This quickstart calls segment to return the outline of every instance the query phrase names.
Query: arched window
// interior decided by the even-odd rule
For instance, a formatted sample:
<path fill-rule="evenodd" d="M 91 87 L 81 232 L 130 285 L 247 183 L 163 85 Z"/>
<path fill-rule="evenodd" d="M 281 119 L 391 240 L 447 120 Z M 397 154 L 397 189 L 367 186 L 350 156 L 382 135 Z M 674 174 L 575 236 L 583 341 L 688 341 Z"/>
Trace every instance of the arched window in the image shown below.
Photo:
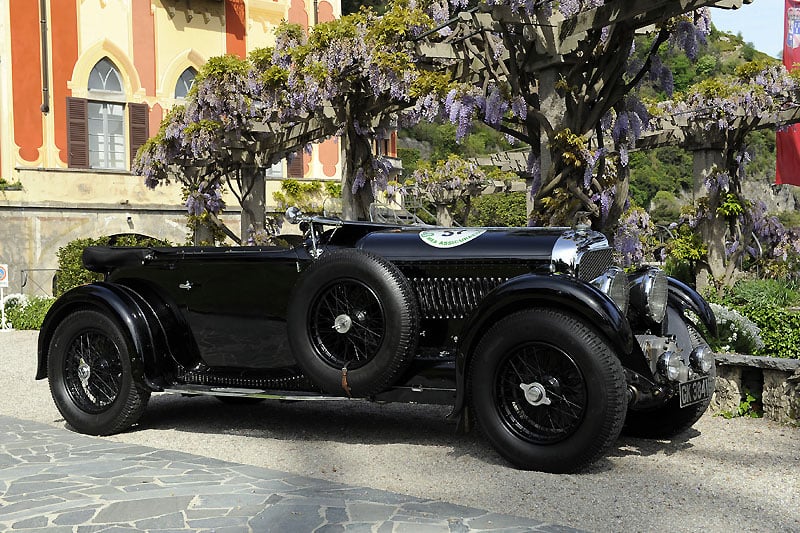
<path fill-rule="evenodd" d="M 88 83 L 89 95 L 87 111 L 89 167 L 94 168 L 119 169 L 124 170 L 126 166 L 125 161 L 124 106 L 125 97 L 122 87 L 121 77 L 115 65 L 107 58 L 103 58 L 95 66 L 90 73 Z"/>
<path fill-rule="evenodd" d="M 176 84 L 174 95 L 175 98 L 186 98 L 193 84 L 197 74 L 197 72 L 194 68 L 190 67 L 183 71 Z"/>
<path fill-rule="evenodd" d="M 122 93 L 122 84 L 120 75 L 115 65 L 107 58 L 103 58 L 95 65 L 90 73 L 88 83 L 88 89 L 91 91 L 100 91 Z"/>
<path fill-rule="evenodd" d="M 127 166 L 126 155 L 131 161 L 140 146 L 145 143 L 149 136 L 149 107 L 147 103 L 135 103 L 127 101 L 122 77 L 116 64 L 108 57 L 104 57 L 95 64 L 87 79 L 87 98 L 67 97 L 67 126 L 68 167 L 73 168 L 88 168 L 126 170 Z"/>

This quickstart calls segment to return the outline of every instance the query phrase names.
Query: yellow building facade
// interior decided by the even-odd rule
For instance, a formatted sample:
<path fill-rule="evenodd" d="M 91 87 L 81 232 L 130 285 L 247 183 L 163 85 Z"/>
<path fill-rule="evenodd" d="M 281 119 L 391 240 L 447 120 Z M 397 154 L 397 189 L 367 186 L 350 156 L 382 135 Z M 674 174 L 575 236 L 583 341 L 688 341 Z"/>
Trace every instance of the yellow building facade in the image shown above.
<path fill-rule="evenodd" d="M 171 107 L 183 101 L 197 71 L 211 57 L 228 53 L 243 57 L 253 49 L 274 43 L 274 28 L 284 19 L 307 27 L 340 16 L 340 0 L 10 0 L 0 3 L 0 230 L 0 262 L 9 264 L 11 292 L 47 294 L 57 262 L 56 252 L 73 239 L 135 232 L 180 243 L 186 241 L 186 213 L 179 184 L 147 190 L 141 177 L 130 174 L 132 158 L 148 137 L 156 133 L 163 116 Z M 264 169 L 271 178 L 340 179 L 341 155 L 337 141 L 331 140 L 316 146 L 293 165 Z M 238 228 L 238 205 L 232 199 L 225 219 L 231 227 Z M 267 201 L 279 184 L 268 184 Z"/>

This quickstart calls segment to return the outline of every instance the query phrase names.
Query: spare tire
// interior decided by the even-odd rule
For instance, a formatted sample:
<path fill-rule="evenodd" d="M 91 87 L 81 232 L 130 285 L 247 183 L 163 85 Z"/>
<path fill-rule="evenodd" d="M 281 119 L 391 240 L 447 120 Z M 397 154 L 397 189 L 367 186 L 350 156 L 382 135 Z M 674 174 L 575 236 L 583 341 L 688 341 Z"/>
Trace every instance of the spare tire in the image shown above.
<path fill-rule="evenodd" d="M 415 353 L 419 327 L 418 311 L 411 286 L 399 269 L 385 259 L 365 251 L 354 249 L 342 249 L 325 253 L 303 273 L 290 299 L 287 316 L 289 339 L 297 363 L 311 380 L 327 394 L 367 397 L 386 389 L 407 369 Z"/>

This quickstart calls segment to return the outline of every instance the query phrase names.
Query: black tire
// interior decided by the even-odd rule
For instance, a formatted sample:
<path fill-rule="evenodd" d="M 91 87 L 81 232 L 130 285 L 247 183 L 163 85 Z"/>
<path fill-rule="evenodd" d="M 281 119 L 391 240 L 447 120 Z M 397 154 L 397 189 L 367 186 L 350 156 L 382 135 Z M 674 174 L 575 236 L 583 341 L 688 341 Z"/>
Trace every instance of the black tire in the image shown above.
<path fill-rule="evenodd" d="M 296 361 L 306 375 L 327 394 L 367 397 L 384 390 L 407 368 L 414 356 L 419 328 L 418 310 L 410 284 L 397 267 L 381 257 L 361 250 L 348 249 L 327 252 L 305 271 L 290 299 L 287 318 L 290 341 Z M 343 379 L 343 368 L 347 368 L 346 379 Z"/>
<path fill-rule="evenodd" d="M 550 309 L 534 309 L 515 313 L 499 321 L 482 337 L 469 366 L 469 381 L 471 404 L 478 426 L 498 452 L 518 468 L 556 473 L 572 472 L 580 469 L 602 456 L 618 437 L 623 423 L 627 398 L 625 378 L 621 364 L 606 340 L 583 321 L 571 315 Z"/>
<path fill-rule="evenodd" d="M 93 435 L 108 435 L 123 431 L 138 421 L 145 410 L 151 392 L 135 381 L 131 367 L 132 346 L 127 335 L 114 319 L 96 310 L 84 309 L 69 314 L 57 327 L 50 342 L 47 361 L 50 390 L 56 406 L 69 426 L 82 433 Z"/>
<path fill-rule="evenodd" d="M 669 439 L 687 430 L 697 422 L 709 407 L 711 401 L 711 397 L 702 402 L 681 408 L 678 394 L 661 407 L 644 410 L 629 409 L 626 418 L 623 430 L 623 434 L 634 437 L 653 439 Z M 686 324 L 692 343 L 692 348 L 706 342 L 700 334 L 691 324 Z M 711 381 L 711 389 L 713 392 L 716 375 L 716 370 L 713 366 L 709 374 Z"/>

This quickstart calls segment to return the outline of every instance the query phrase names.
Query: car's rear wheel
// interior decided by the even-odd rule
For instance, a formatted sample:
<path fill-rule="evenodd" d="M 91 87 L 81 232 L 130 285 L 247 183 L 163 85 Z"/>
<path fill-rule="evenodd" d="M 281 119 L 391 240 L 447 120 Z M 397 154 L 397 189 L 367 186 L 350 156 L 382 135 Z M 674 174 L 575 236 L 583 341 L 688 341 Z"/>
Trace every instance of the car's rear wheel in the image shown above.
<path fill-rule="evenodd" d="M 291 298 L 288 313 L 289 338 L 297 363 L 311 380 L 328 394 L 369 396 L 386 388 L 407 368 L 414 354 L 419 326 L 418 312 L 411 287 L 399 269 L 385 259 L 364 251 L 350 249 L 327 252 L 306 270 Z"/>
<path fill-rule="evenodd" d="M 150 391 L 136 382 L 131 371 L 131 347 L 127 335 L 115 320 L 103 313 L 88 308 L 68 315 L 57 327 L 49 344 L 48 361 L 48 374 L 51 393 L 56 406 L 69 426 L 80 432 L 95 435 L 106 435 L 123 431 L 138 421 L 144 411 L 150 396 Z"/>
<path fill-rule="evenodd" d="M 469 381 L 471 405 L 480 428 L 498 452 L 517 467 L 557 473 L 575 471 L 599 458 L 618 437 L 624 417 L 626 400 L 624 373 L 621 364 L 606 341 L 583 321 L 571 315 L 550 309 L 518 311 L 496 323 L 484 336 L 477 347 L 469 368 Z"/>

